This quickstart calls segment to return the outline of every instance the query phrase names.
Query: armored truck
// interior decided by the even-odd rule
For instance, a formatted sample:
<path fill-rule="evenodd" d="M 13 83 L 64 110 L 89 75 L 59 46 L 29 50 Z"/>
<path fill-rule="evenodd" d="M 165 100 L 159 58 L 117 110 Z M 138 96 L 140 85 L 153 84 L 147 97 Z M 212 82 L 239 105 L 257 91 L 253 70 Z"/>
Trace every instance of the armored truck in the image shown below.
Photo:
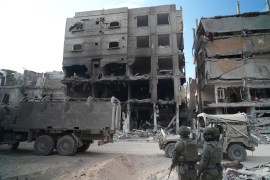
<path fill-rule="evenodd" d="M 257 140 L 253 137 L 250 131 L 250 128 L 247 116 L 245 113 L 230 114 L 222 115 L 213 115 L 202 113 L 197 115 L 197 119 L 195 121 L 191 136 L 197 141 L 198 148 L 202 150 L 204 142 L 203 136 L 203 132 L 206 127 L 217 127 L 220 132 L 220 141 L 223 146 L 223 151 L 225 155 L 227 155 L 230 160 L 235 160 L 244 161 L 247 156 L 246 150 L 254 151 L 256 146 L 258 146 Z M 166 157 L 170 158 L 172 156 L 172 152 L 176 142 L 179 140 L 180 136 L 178 135 L 167 135 L 163 129 L 159 136 L 159 145 L 160 149 L 164 150 Z"/>
<path fill-rule="evenodd" d="M 33 148 L 36 155 L 40 155 L 45 156 L 50 154 L 55 150 L 61 155 L 73 155 L 77 152 L 81 152 L 86 151 L 94 140 L 98 140 L 99 144 L 104 144 L 109 142 L 113 142 L 113 135 L 120 125 L 120 116 L 121 108 L 120 101 L 113 97 L 110 99 L 97 99 L 90 97 L 86 99 L 74 99 L 68 97 L 64 100 L 53 100 L 49 101 L 45 100 L 30 99 L 26 98 L 17 106 L 1 105 L 0 110 L 0 144 L 8 144 L 13 151 L 18 147 L 20 142 L 34 142 Z"/>

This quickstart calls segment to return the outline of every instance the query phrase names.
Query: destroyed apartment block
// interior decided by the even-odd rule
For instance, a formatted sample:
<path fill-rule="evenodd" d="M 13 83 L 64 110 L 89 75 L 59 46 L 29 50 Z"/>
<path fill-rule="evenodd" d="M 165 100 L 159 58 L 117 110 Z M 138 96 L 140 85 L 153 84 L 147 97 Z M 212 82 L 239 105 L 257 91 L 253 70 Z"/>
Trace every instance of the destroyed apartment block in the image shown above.
<path fill-rule="evenodd" d="M 42 100 L 44 101 L 61 99 L 65 99 L 66 90 L 66 86 L 60 82 L 64 76 L 63 72 L 52 71 L 54 72 L 38 73 L 33 71 L 25 70 L 23 75 L 15 71 L 2 69 L 0 72 L 0 78 L 1 82 L 0 87 L 0 105 L 18 106 L 21 100 L 27 101 L 38 101 Z"/>
<path fill-rule="evenodd" d="M 269 12 L 256 12 L 226 16 L 221 16 L 209 18 L 202 18 L 197 26 L 194 36 L 194 63 L 196 67 L 196 82 L 197 86 L 196 97 L 196 111 L 211 114 L 232 114 L 240 112 L 246 113 L 250 118 L 251 122 L 258 124 L 270 125 L 270 34 L 270 16 Z"/>
<path fill-rule="evenodd" d="M 67 95 L 76 98 L 86 98 L 90 96 L 97 98 L 107 98 L 114 96 L 121 101 L 122 107 L 124 126 L 127 130 L 140 129 L 147 122 L 154 125 L 153 130 L 157 130 L 158 125 L 163 126 L 167 126 L 175 115 L 177 127 L 181 124 L 186 123 L 186 118 L 182 118 L 181 111 L 185 106 L 185 98 L 180 92 L 184 89 L 182 85 L 185 83 L 185 61 L 183 51 L 183 27 L 182 10 L 177 10 L 175 5 L 165 5 L 163 6 L 149 7 L 130 9 L 125 7 L 121 8 L 81 12 L 77 12 L 73 18 L 68 18 L 66 22 L 63 62 L 63 68 L 65 76 L 62 82 L 67 85 Z"/>

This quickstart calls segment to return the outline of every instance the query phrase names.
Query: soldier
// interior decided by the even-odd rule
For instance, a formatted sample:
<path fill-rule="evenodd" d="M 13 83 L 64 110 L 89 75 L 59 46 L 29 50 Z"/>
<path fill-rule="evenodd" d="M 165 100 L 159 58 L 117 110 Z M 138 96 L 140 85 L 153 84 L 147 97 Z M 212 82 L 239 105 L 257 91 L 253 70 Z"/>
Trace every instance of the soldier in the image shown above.
<path fill-rule="evenodd" d="M 176 170 L 178 174 L 178 179 L 185 180 L 196 180 L 197 176 L 197 172 L 196 165 L 198 158 L 198 149 L 195 141 L 189 138 L 190 133 L 190 129 L 186 126 L 181 126 L 179 129 L 180 140 L 177 142 L 173 151 L 172 158 L 172 168 L 176 166 Z"/>
<path fill-rule="evenodd" d="M 222 180 L 222 173 L 223 169 L 221 165 L 221 163 L 223 156 L 223 152 L 222 145 L 218 142 L 218 138 L 220 134 L 217 128 L 206 128 L 203 134 L 204 138 L 206 142 L 204 145 L 201 162 L 200 163 L 200 167 L 199 176 L 201 180 Z"/>

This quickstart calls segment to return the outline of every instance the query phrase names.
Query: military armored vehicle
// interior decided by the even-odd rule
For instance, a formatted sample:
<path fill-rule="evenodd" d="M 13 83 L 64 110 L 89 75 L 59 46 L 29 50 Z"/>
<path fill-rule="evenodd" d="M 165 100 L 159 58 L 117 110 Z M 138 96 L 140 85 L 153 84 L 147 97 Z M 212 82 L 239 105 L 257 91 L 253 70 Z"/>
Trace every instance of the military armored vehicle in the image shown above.
<path fill-rule="evenodd" d="M 0 144 L 8 144 L 13 151 L 18 147 L 20 142 L 34 142 L 34 152 L 38 155 L 50 155 L 55 148 L 60 155 L 72 155 L 78 152 L 86 151 L 94 140 L 99 140 L 99 144 L 113 142 L 113 135 L 120 125 L 120 114 L 121 110 L 120 101 L 113 97 L 110 99 L 95 99 L 91 97 L 85 99 L 75 99 L 67 98 L 61 101 L 54 100 L 50 101 L 33 99 L 24 99 L 18 106 L 0 105 Z"/>
<path fill-rule="evenodd" d="M 217 127 L 220 132 L 220 141 L 223 146 L 223 151 L 227 157 L 231 160 L 235 160 L 244 161 L 247 156 L 246 150 L 254 151 L 256 146 L 258 146 L 257 140 L 254 138 L 250 132 L 250 128 L 247 116 L 245 113 L 232 114 L 222 115 L 211 115 L 203 113 L 197 115 L 192 132 L 193 138 L 195 138 L 199 149 L 203 148 L 204 141 L 203 136 L 203 132 L 206 127 Z M 179 140 L 180 136 L 178 135 L 167 135 L 163 129 L 159 136 L 159 145 L 160 149 L 164 150 L 166 157 L 171 158 L 173 149 L 175 145 L 175 143 Z"/>

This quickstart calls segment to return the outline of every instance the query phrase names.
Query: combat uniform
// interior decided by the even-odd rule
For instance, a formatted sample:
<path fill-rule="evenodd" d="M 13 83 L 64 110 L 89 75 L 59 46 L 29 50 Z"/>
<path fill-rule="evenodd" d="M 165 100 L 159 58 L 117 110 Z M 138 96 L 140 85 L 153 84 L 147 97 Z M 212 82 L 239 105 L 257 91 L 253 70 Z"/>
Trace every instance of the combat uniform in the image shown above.
<path fill-rule="evenodd" d="M 176 166 L 176 170 L 178 174 L 178 179 L 185 180 L 196 180 L 197 178 L 197 172 L 196 165 L 198 157 L 198 151 L 197 147 L 196 142 L 192 140 L 187 136 L 181 136 L 181 133 L 179 133 L 181 137 L 181 139 L 177 142 L 173 151 L 172 158 L 172 164 Z M 187 150 L 188 148 L 188 152 Z"/>
<path fill-rule="evenodd" d="M 222 173 L 223 169 L 221 165 L 221 163 L 223 156 L 223 149 L 221 144 L 217 141 L 216 137 L 214 137 L 214 138 L 205 142 L 203 150 L 202 158 L 200 164 L 200 179 L 203 180 L 222 180 Z M 213 135 L 215 135 L 215 130 L 213 129 L 209 131 L 213 131 Z"/>

